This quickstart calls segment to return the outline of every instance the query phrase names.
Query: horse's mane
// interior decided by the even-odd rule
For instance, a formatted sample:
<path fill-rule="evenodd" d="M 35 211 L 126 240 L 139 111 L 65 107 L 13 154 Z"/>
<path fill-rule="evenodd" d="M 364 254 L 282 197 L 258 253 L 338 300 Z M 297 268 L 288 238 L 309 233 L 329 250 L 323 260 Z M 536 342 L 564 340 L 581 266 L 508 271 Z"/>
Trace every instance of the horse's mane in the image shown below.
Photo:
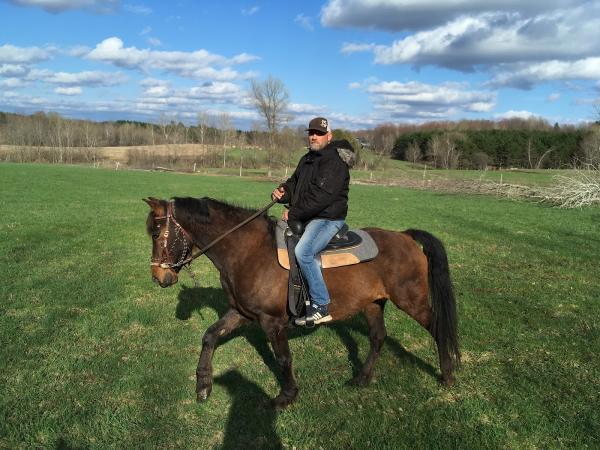
<path fill-rule="evenodd" d="M 199 221 L 202 223 L 210 223 L 210 218 L 209 209 L 217 211 L 223 214 L 227 219 L 231 220 L 232 225 L 240 223 L 256 212 L 258 210 L 207 197 L 200 198 L 184 197 L 173 197 L 175 203 L 176 213 L 183 221 Z M 269 234 L 275 238 L 276 220 L 265 213 L 254 220 L 265 220 Z"/>

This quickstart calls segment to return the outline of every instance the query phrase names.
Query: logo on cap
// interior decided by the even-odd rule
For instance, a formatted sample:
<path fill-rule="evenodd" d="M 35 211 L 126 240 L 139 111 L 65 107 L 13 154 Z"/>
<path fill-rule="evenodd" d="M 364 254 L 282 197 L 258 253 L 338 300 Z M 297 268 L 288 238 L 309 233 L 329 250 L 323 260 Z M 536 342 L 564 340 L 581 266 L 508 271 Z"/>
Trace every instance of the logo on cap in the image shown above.
<path fill-rule="evenodd" d="M 321 122 L 321 127 L 326 128 L 327 128 L 327 121 L 326 119 L 322 119 Z"/>

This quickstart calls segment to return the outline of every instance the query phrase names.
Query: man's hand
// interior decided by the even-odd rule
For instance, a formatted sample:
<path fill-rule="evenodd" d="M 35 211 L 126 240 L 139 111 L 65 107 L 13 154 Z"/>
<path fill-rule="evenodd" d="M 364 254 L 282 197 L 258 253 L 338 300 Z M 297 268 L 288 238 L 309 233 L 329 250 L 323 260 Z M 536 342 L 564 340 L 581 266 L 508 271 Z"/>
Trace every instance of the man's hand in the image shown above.
<path fill-rule="evenodd" d="M 288 215 L 289 211 L 286 209 L 285 209 L 282 214 L 282 220 L 287 222 L 288 220 Z"/>
<path fill-rule="evenodd" d="M 282 199 L 285 194 L 285 190 L 282 186 L 273 190 L 272 195 L 272 200 L 276 200 L 278 201 Z"/>

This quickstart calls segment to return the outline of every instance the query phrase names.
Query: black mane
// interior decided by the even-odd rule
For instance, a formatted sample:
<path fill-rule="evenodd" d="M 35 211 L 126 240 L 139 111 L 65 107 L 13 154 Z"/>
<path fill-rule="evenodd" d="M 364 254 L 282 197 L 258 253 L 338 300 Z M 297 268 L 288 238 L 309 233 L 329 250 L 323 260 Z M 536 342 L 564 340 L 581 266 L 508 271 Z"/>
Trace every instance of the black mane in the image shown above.
<path fill-rule="evenodd" d="M 257 212 L 257 209 L 248 208 L 207 197 L 200 198 L 186 197 L 173 197 L 175 208 L 175 214 L 181 221 L 190 222 L 210 223 L 210 209 L 218 211 L 224 214 L 227 218 L 231 219 L 232 226 L 242 222 L 253 214 Z M 276 220 L 265 213 L 254 220 L 266 220 L 269 233 L 273 237 L 275 236 Z"/>

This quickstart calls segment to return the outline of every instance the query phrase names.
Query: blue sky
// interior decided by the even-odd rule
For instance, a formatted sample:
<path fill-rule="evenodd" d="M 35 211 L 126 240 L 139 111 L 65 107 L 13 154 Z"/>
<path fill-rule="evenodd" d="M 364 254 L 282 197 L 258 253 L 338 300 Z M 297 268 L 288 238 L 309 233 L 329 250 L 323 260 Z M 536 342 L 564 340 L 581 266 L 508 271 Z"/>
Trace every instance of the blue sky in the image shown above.
<path fill-rule="evenodd" d="M 496 119 L 507 117 L 542 117 L 553 123 L 578 123 L 594 119 L 600 100 L 600 1 L 564 0 L 329 0 L 296 2 L 230 1 L 0 0 L 0 110 L 16 112 L 55 111 L 67 117 L 96 119 L 133 119 L 156 122 L 167 119 L 195 123 L 200 112 L 216 116 L 226 112 L 238 127 L 249 128 L 263 122 L 248 99 L 249 81 L 273 76 L 282 80 L 290 92 L 290 125 L 303 124 L 318 114 L 329 118 L 335 128 L 361 129 L 384 123 L 420 123 L 433 120 Z"/>

